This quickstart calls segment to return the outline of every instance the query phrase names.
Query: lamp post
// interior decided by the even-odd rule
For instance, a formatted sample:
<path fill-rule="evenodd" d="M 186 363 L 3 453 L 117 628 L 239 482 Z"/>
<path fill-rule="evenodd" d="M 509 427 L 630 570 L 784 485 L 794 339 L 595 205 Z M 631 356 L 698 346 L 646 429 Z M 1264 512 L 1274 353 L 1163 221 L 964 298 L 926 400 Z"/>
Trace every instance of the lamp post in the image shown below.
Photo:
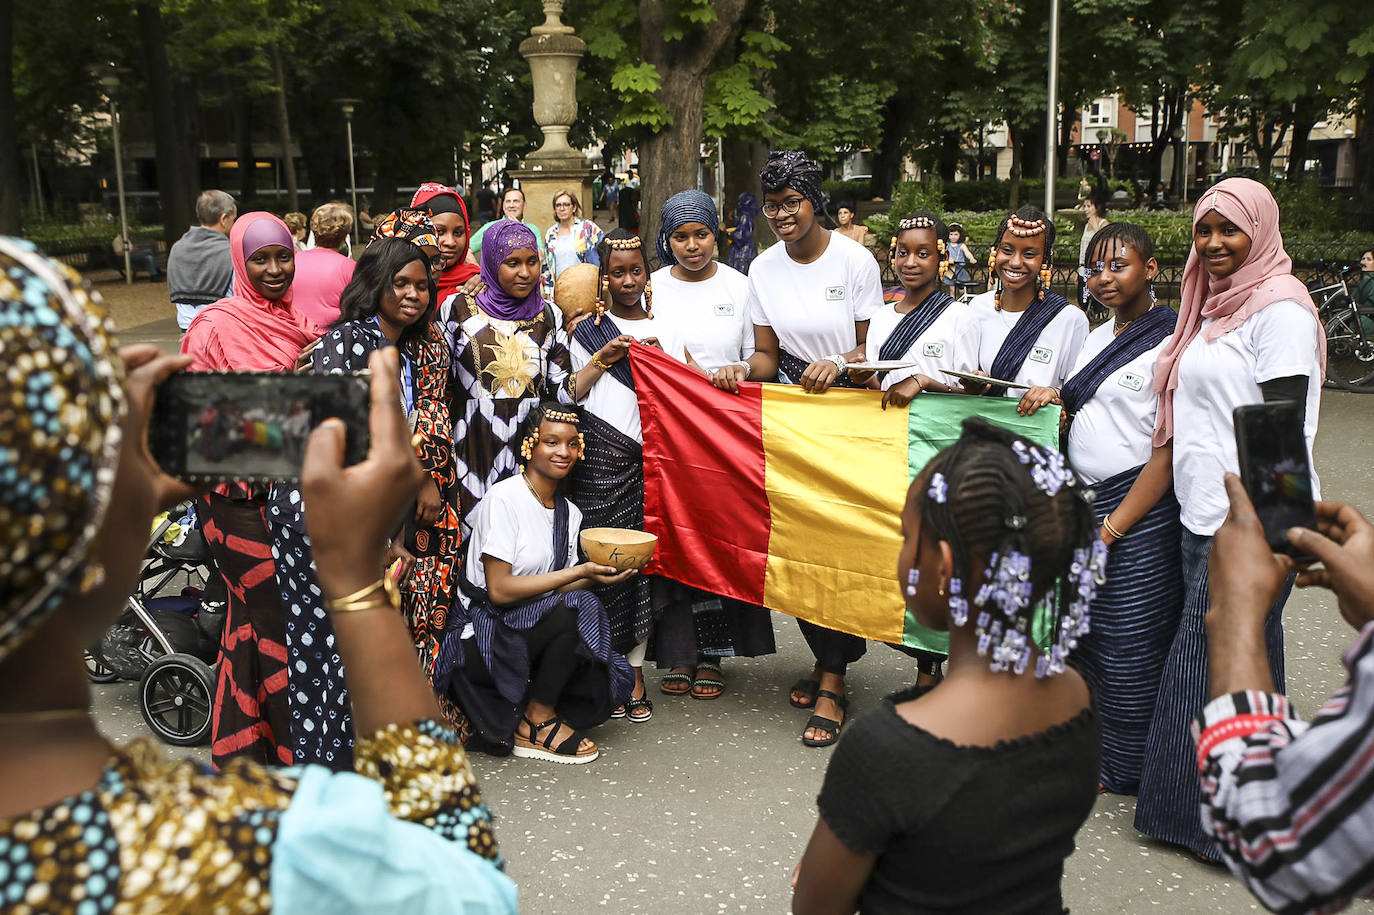
<path fill-rule="evenodd" d="M 1046 214 L 1052 221 L 1055 211 L 1055 194 L 1057 143 L 1057 114 L 1059 23 L 1060 0 L 1051 0 L 1050 8 L 1046 126 L 1046 170 L 1045 209 Z"/>
<path fill-rule="evenodd" d="M 352 207 L 354 215 L 353 226 L 353 243 L 355 247 L 359 242 L 359 222 L 354 150 L 352 130 L 352 123 L 355 107 L 359 100 L 343 98 L 335 100 L 340 106 L 345 119 L 348 151 L 349 177 Z"/>
<path fill-rule="evenodd" d="M 116 182 L 121 230 L 121 238 L 125 268 L 126 284 L 132 284 L 133 280 L 131 257 L 131 249 L 126 211 L 126 203 L 119 126 L 118 108 L 114 96 L 120 82 L 117 74 L 110 72 L 99 80 L 106 90 L 111 112 L 112 138 L 115 160 Z"/>
<path fill-rule="evenodd" d="M 1172 133 L 1175 144 L 1175 178 L 1180 201 L 1186 204 L 1187 200 L 1186 177 L 1186 127 L 1176 127 Z"/>

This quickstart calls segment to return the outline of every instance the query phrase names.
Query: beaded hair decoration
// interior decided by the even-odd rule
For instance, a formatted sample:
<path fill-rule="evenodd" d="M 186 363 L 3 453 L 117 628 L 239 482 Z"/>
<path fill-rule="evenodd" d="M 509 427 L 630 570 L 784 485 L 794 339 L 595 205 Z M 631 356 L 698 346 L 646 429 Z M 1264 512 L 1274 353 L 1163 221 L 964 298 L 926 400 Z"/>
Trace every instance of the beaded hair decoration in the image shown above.
<path fill-rule="evenodd" d="M 897 239 L 902 232 L 914 229 L 937 229 L 937 222 L 929 216 L 906 217 L 899 221 L 889 246 L 889 263 L 895 262 L 898 244 Z M 940 259 L 938 274 L 941 278 L 951 278 L 954 273 L 954 268 L 948 256 L 948 248 L 944 240 L 937 237 L 937 249 Z"/>
<path fill-rule="evenodd" d="M 609 277 L 604 272 L 607 266 L 603 264 L 601 282 L 595 306 L 594 324 L 599 325 L 604 314 L 609 310 L 611 299 Z M 643 241 L 638 235 L 627 238 L 606 238 L 605 242 L 609 249 L 623 251 L 636 250 L 643 251 Z M 646 316 L 652 320 L 652 281 L 646 276 L 644 299 Z M 646 272 L 648 267 L 647 256 L 645 260 Z"/>
<path fill-rule="evenodd" d="M 947 590 L 951 624 L 960 627 L 967 625 L 972 610 L 976 610 L 975 627 L 978 654 L 987 659 L 993 672 L 1010 671 L 1019 675 L 1026 670 L 1033 652 L 1029 630 L 1034 613 L 1031 604 L 1031 558 L 1015 549 L 992 552 L 986 567 L 983 582 L 970 601 L 959 576 L 952 577 Z M 1098 587 L 1105 581 L 1107 547 L 1100 539 L 1094 539 L 1091 546 L 1075 549 L 1064 585 L 1067 606 L 1059 620 L 1050 649 L 1038 657 L 1034 674 L 1038 679 L 1065 671 L 1069 654 L 1090 628 L 1090 605 Z M 1019 463 L 1027 467 L 1035 487 L 1051 499 L 1066 487 L 1086 501 L 1091 501 L 1092 491 L 1080 483 L 1060 452 L 1018 440 L 1011 445 Z M 948 480 L 938 471 L 931 478 L 926 497 L 943 505 L 949 498 Z M 1012 534 L 1026 528 L 1027 518 L 1013 514 L 1002 521 Z M 909 576 L 906 594 L 914 595 L 918 577 Z"/>
<path fill-rule="evenodd" d="M 549 409 L 542 414 L 540 425 L 545 421 L 571 424 L 576 427 L 580 425 L 580 417 L 577 413 Z M 533 448 L 538 443 L 539 430 L 536 428 L 521 440 L 520 452 L 522 459 L 521 470 L 525 469 L 523 464 L 531 459 Z M 585 452 L 585 436 L 580 430 L 577 435 L 578 451 L 579 456 Z"/>
<path fill-rule="evenodd" d="M 1026 220 L 1012 213 L 1006 220 L 1005 231 L 1018 238 L 1032 238 L 1047 232 L 1047 224 L 1045 219 Z M 1047 249 L 1044 253 L 1043 261 L 1037 280 L 1038 289 L 1037 298 L 1043 301 L 1050 286 L 1052 278 L 1052 252 Z M 994 281 L 994 305 L 997 312 L 1002 309 L 1001 298 L 1002 288 L 1000 279 L 995 273 L 997 247 L 995 243 L 989 255 L 988 267 Z"/>

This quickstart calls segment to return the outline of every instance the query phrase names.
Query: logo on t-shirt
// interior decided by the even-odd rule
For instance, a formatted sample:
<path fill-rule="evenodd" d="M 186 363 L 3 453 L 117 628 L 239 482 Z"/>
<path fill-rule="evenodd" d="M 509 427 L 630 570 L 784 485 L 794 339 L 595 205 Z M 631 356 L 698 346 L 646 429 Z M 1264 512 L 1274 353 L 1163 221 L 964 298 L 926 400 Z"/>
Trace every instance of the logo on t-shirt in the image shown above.
<path fill-rule="evenodd" d="M 1136 392 L 1141 391 L 1145 380 L 1143 376 L 1133 373 L 1127 373 L 1123 374 L 1119 382 L 1120 386 Z"/>
<path fill-rule="evenodd" d="M 827 286 L 825 291 L 826 301 L 839 301 L 845 298 L 845 285 L 837 285 L 835 286 Z"/>
<path fill-rule="evenodd" d="M 725 303 L 719 303 L 714 306 L 714 314 L 717 316 L 733 316 L 735 312 L 733 302 L 727 302 Z"/>
<path fill-rule="evenodd" d="M 930 342 L 923 345 L 923 355 L 927 357 L 937 358 L 942 358 L 944 353 L 944 342 Z"/>
<path fill-rule="evenodd" d="M 1037 345 L 1032 347 L 1029 357 L 1029 361 L 1045 364 L 1049 364 L 1053 355 L 1053 349 L 1046 347 Z"/>

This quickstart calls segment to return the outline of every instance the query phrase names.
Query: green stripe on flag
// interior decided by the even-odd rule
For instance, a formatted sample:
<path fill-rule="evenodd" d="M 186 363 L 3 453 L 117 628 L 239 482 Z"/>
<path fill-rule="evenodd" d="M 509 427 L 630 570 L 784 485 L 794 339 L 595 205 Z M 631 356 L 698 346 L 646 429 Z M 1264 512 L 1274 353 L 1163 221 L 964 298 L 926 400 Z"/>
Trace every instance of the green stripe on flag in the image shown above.
<path fill-rule="evenodd" d="M 1047 404 L 1031 416 L 1021 416 L 1016 409 L 1019 400 L 1008 397 L 1000 398 L 934 394 L 917 396 L 909 405 L 909 480 L 914 479 L 936 454 L 960 438 L 962 419 L 975 415 L 1011 430 L 1029 441 L 1057 449 L 1061 407 Z M 906 610 L 903 641 L 906 646 L 944 654 L 948 654 L 948 633 L 929 629 L 915 620 L 911 612 Z M 1037 613 L 1032 635 L 1038 645 L 1047 646 L 1053 625 L 1053 613 Z"/>

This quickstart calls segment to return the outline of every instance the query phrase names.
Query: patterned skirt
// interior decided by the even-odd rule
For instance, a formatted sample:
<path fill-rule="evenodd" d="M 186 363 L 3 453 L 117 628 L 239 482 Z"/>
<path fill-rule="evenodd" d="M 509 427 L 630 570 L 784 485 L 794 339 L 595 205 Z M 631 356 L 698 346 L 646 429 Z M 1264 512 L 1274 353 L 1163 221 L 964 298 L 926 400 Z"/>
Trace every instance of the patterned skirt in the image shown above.
<path fill-rule="evenodd" d="M 608 527 L 644 530 L 644 482 L 641 445 L 595 415 L 584 411 L 582 427 L 586 444 L 583 458 L 575 466 L 572 477 L 571 501 L 583 512 L 583 528 Z M 649 577 L 637 575 L 616 585 L 594 588 L 604 605 L 610 622 L 611 644 L 615 651 L 624 654 L 649 638 L 654 620 Z"/>
<path fill-rule="evenodd" d="M 1099 782 L 1115 794 L 1135 794 L 1138 788 L 1146 739 L 1154 713 L 1166 658 L 1178 628 L 1183 600 L 1183 582 L 1181 569 L 1179 507 L 1171 490 L 1110 549 L 1105 581 L 1092 602 L 1091 632 L 1081 640 L 1072 661 L 1090 686 L 1098 712 L 1102 736 Z M 1136 467 L 1092 486 L 1096 496 L 1093 506 L 1099 522 L 1118 507 L 1143 469 Z"/>
<path fill-rule="evenodd" d="M 349 696 L 345 683 L 343 663 L 336 646 L 332 623 L 323 605 L 308 535 L 289 526 L 275 523 L 269 525 L 272 536 L 272 551 L 276 564 L 276 579 L 285 611 L 285 632 L 288 667 L 288 703 L 291 719 L 291 746 L 295 764 L 319 764 L 336 771 L 352 771 L 354 737 Z"/>
<path fill-rule="evenodd" d="M 269 535 L 264 517 L 263 500 L 232 499 L 212 493 L 203 500 L 204 534 L 211 554 L 228 590 L 227 616 L 221 640 L 211 734 L 212 763 L 221 769 L 230 758 L 245 757 L 265 765 L 291 765 L 293 761 L 288 703 L 284 613 L 275 579 Z"/>

